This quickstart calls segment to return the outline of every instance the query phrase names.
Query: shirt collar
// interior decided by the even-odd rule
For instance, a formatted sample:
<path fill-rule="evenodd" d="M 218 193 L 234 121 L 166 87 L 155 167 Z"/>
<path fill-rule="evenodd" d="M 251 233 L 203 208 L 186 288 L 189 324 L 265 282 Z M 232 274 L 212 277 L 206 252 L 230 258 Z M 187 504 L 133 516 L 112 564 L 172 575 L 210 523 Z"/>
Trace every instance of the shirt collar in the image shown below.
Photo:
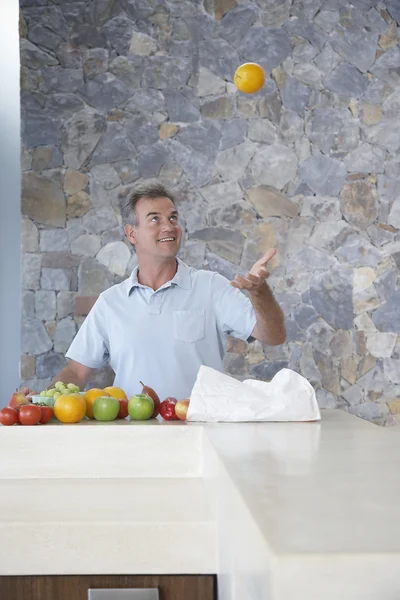
<path fill-rule="evenodd" d="M 191 284 L 190 267 L 184 263 L 181 259 L 177 258 L 178 267 L 175 276 L 168 282 L 170 286 L 174 284 L 177 285 L 183 289 L 191 289 Z M 133 270 L 130 276 L 126 281 L 126 288 L 128 297 L 134 287 L 141 287 L 141 285 L 138 281 L 138 272 L 139 266 L 137 265 Z"/>

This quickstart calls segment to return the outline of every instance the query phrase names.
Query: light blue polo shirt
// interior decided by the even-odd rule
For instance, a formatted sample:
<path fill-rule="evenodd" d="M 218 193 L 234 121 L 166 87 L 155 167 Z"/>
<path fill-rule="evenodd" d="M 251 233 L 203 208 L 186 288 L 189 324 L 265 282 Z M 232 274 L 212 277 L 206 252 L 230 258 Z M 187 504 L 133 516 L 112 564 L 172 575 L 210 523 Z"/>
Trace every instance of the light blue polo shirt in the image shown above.
<path fill-rule="evenodd" d="M 228 279 L 215 272 L 193 269 L 178 259 L 178 268 L 175 276 L 156 291 L 138 282 L 136 266 L 129 278 L 101 293 L 73 341 L 65 356 L 91 368 L 101 368 L 108 359 L 115 374 L 115 385 L 121 387 L 129 396 L 141 392 L 140 380 L 155 390 L 162 400 L 169 396 L 179 399 L 189 397 L 201 365 L 209 366 L 222 372 L 227 334 L 245 340 L 249 338 L 256 323 L 255 311 L 249 299 L 239 290 L 231 286 Z"/>

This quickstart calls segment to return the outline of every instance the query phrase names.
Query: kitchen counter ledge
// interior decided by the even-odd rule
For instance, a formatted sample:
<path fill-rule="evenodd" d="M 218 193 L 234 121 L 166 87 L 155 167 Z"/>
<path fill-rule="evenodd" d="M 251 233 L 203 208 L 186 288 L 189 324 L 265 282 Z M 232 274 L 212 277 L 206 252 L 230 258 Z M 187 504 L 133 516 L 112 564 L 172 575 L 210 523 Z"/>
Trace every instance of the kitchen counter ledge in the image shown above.
<path fill-rule="evenodd" d="M 217 573 L 219 600 L 361 600 L 398 600 L 400 593 L 400 520 L 398 506 L 400 495 L 400 436 L 341 411 L 323 410 L 321 423 L 245 423 L 119 422 L 109 423 L 83 422 L 75 426 L 15 427 L 0 429 L 0 571 L 1 575 L 68 573 Z"/>

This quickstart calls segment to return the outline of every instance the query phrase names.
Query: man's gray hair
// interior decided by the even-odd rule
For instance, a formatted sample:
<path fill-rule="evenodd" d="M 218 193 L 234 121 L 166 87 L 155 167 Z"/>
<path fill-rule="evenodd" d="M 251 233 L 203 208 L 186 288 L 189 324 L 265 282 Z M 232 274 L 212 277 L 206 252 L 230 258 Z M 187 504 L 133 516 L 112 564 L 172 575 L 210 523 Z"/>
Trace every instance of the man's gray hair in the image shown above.
<path fill-rule="evenodd" d="M 121 214 L 123 219 L 124 225 L 128 224 L 132 224 L 133 226 L 137 226 L 136 206 L 138 201 L 142 198 L 148 198 L 153 199 L 163 197 L 169 198 L 175 206 L 175 198 L 171 192 L 160 182 L 156 180 L 152 180 L 135 186 L 134 188 L 124 200 L 121 209 Z"/>

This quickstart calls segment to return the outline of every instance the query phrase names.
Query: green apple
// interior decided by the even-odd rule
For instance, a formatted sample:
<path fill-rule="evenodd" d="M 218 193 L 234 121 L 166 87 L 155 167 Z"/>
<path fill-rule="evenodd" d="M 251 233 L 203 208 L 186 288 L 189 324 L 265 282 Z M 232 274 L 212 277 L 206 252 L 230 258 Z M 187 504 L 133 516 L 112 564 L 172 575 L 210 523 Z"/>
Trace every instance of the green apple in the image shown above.
<path fill-rule="evenodd" d="M 96 398 L 93 404 L 93 415 L 96 420 L 103 421 L 111 421 L 115 420 L 119 412 L 120 404 L 118 400 L 114 398 L 107 396 L 100 396 Z"/>
<path fill-rule="evenodd" d="M 151 418 L 154 411 L 154 402 L 152 398 L 147 394 L 138 394 L 130 398 L 128 402 L 128 412 L 131 418 L 135 420 L 147 420 Z"/>

